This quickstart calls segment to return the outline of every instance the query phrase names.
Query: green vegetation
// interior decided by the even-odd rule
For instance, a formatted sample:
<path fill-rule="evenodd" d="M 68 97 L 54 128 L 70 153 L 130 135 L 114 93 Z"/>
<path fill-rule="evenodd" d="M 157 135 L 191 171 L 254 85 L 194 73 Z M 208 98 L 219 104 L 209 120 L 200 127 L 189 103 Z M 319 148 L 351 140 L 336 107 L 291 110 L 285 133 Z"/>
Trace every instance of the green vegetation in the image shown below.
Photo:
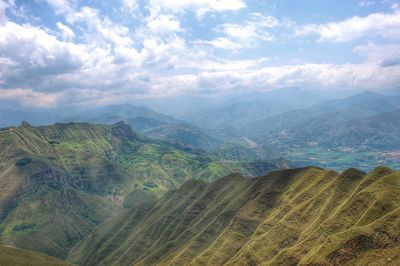
<path fill-rule="evenodd" d="M 195 180 L 187 181 L 180 189 L 168 192 L 159 201 L 142 204 L 124 212 L 100 225 L 92 234 L 75 247 L 69 258 L 72 261 L 84 265 L 241 265 L 400 265 L 400 173 L 385 167 L 380 167 L 367 174 L 356 169 L 351 168 L 340 174 L 334 171 L 310 167 L 306 168 L 273 172 L 261 178 L 246 179 L 238 175 L 231 175 L 211 183 Z"/>
<path fill-rule="evenodd" d="M 73 265 L 68 263 L 60 261 L 56 259 L 43 254 L 7 246 L 0 246 L 0 265 L 25 266 L 54 266 Z"/>
<path fill-rule="evenodd" d="M 168 190 L 177 188 L 189 179 L 215 180 L 234 171 L 248 173 L 255 169 L 246 170 L 246 165 L 235 162 L 216 161 L 206 157 L 186 152 L 163 142 L 149 139 L 133 132 L 127 124 L 121 122 L 113 125 L 94 125 L 83 123 L 58 124 L 51 126 L 33 127 L 25 123 L 19 127 L 13 127 L 0 131 L 0 227 L 2 231 L 0 241 L 7 244 L 41 252 L 60 258 L 65 258 L 72 247 L 90 233 L 94 228 L 107 219 L 121 212 L 125 208 L 156 200 Z M 276 169 L 277 165 L 271 164 L 262 171 Z"/>

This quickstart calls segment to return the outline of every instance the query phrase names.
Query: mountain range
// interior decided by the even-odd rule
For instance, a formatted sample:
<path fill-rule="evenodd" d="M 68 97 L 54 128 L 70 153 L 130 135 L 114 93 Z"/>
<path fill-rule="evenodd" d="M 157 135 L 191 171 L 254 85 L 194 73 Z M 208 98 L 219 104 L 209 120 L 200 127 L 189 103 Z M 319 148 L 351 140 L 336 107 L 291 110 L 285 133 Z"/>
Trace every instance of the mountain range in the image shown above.
<path fill-rule="evenodd" d="M 124 121 L 132 127 L 132 129 L 149 137 L 166 141 L 172 144 L 178 145 L 187 148 L 209 150 L 214 148 L 223 143 L 217 139 L 206 134 L 196 127 L 186 122 L 158 113 L 147 107 L 141 106 L 134 106 L 130 104 L 124 104 L 122 105 L 114 105 L 101 107 L 89 110 L 78 114 L 70 118 L 65 119 L 66 122 L 86 122 L 98 124 L 113 124 L 119 121 Z"/>
<path fill-rule="evenodd" d="M 150 139 L 134 132 L 126 123 L 121 122 L 111 125 L 94 125 L 86 123 L 61 123 L 50 126 L 34 127 L 24 121 L 21 126 L 0 129 L 0 209 L 0 239 L 3 243 L 41 252 L 64 259 L 71 248 L 103 221 L 132 206 L 157 199 L 166 191 L 177 188 L 186 181 L 191 179 L 214 180 L 233 172 L 240 172 L 249 176 L 288 166 L 265 162 L 243 162 L 212 159 L 208 157 L 187 152 L 163 141 Z"/>
<path fill-rule="evenodd" d="M 306 109 L 295 110 L 269 117 L 263 120 L 257 121 L 246 126 L 243 133 L 257 140 L 266 140 L 271 143 L 282 140 L 284 145 L 314 142 L 320 142 L 319 139 L 324 139 L 329 135 L 333 135 L 338 128 L 344 129 L 355 120 L 363 119 L 369 117 L 371 121 L 379 114 L 400 110 L 400 97 L 395 97 L 385 96 L 372 92 L 364 92 L 346 98 L 327 101 L 318 104 Z M 335 142 L 327 141 L 321 145 L 338 146 Z M 364 134 L 363 129 L 359 133 Z M 394 116 L 389 116 L 386 120 L 390 118 Z M 268 140 L 269 138 L 275 140 Z"/>
<path fill-rule="evenodd" d="M 355 169 L 349 169 L 341 173 L 310 167 L 273 172 L 263 177 L 247 179 L 239 175 L 230 175 L 211 183 L 196 180 L 188 181 L 179 189 L 168 192 L 159 201 L 149 202 L 126 211 L 120 215 L 112 218 L 101 225 L 87 238 L 75 247 L 69 257 L 70 261 L 83 265 L 284 265 L 398 265 L 400 261 L 400 173 L 384 167 L 377 168 L 368 174 Z"/>
<path fill-rule="evenodd" d="M 268 117 L 286 112 L 291 110 L 305 108 L 322 101 L 325 97 L 303 90 L 296 88 L 289 88 L 285 89 L 277 90 L 266 92 L 251 93 L 233 97 L 227 103 L 223 103 L 200 112 L 185 116 L 185 119 L 198 126 L 216 134 L 224 139 L 231 140 L 232 133 L 238 130 L 248 124 L 262 119 Z"/>
<path fill-rule="evenodd" d="M 386 96 L 371 92 L 364 92 L 349 97 L 322 102 L 305 109 L 294 110 L 271 116 L 261 120 L 249 123 L 234 131 L 230 131 L 238 138 L 244 138 L 252 142 L 253 148 L 259 146 L 266 147 L 283 157 L 293 161 L 298 161 L 303 165 L 316 164 L 341 170 L 351 166 L 360 167 L 365 170 L 369 170 L 377 165 L 374 161 L 379 153 L 392 153 L 400 150 L 400 146 L 397 132 L 400 132 L 398 115 L 400 108 L 400 96 Z M 391 157 L 383 163 L 396 167 L 400 160 Z"/>

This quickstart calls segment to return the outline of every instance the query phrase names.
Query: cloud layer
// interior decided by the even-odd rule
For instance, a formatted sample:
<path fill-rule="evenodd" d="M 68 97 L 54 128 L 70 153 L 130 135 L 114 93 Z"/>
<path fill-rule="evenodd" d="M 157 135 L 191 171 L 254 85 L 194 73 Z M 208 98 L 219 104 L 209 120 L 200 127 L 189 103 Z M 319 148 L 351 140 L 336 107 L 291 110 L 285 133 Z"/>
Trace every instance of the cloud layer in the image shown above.
<path fill-rule="evenodd" d="M 397 88 L 400 82 L 400 11 L 393 5 L 385 12 L 379 12 L 326 23 L 301 23 L 285 16 L 278 17 L 264 12 L 254 12 L 247 2 L 241 0 L 173 1 L 151 0 L 147 1 L 123 0 L 108 13 L 100 7 L 79 1 L 57 0 L 44 3 L 54 15 L 51 21 L 32 13 L 33 6 L 19 6 L 13 1 L 0 2 L 0 100 L 16 100 L 25 105 L 44 107 L 74 103 L 110 103 L 140 97 L 188 94 L 204 94 L 254 90 L 266 90 L 291 86 L 331 89 L 374 89 Z M 324 50 L 320 48 L 323 44 L 340 46 L 344 43 L 350 47 L 353 58 L 350 62 L 327 62 L 303 59 L 283 60 L 285 54 L 294 49 L 302 50 L 306 44 L 311 51 L 314 46 L 324 53 L 331 53 L 332 46 Z"/>

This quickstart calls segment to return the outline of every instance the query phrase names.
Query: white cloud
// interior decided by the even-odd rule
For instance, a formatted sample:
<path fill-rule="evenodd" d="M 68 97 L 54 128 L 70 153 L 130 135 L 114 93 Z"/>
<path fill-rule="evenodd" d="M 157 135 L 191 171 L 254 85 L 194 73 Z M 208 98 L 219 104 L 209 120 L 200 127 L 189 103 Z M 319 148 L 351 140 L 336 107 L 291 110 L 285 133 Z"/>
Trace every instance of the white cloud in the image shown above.
<path fill-rule="evenodd" d="M 138 0 L 122 0 L 123 7 L 127 8 L 130 12 L 134 12 L 137 11 L 137 10 L 139 6 Z"/>
<path fill-rule="evenodd" d="M 387 44 L 383 45 L 383 44 L 368 43 L 367 45 L 361 45 L 354 48 L 354 52 L 358 54 L 368 62 L 372 64 L 380 65 L 382 67 L 387 67 L 396 66 L 400 65 L 400 44 Z"/>
<path fill-rule="evenodd" d="M 366 6 L 370 6 L 375 4 L 375 1 L 360 1 L 359 4 L 359 6 L 365 7 Z"/>
<path fill-rule="evenodd" d="M 182 13 L 188 10 L 193 11 L 200 20 L 203 16 L 208 13 L 218 13 L 228 11 L 234 11 L 239 10 L 246 7 L 245 1 L 241 0 L 182 0 L 178 1 L 174 0 L 150 0 L 149 7 L 153 12 L 157 12 L 163 11 L 175 13 Z"/>
<path fill-rule="evenodd" d="M 259 41 L 271 41 L 275 38 L 267 31 L 273 28 L 278 27 L 280 24 L 279 20 L 272 16 L 265 16 L 259 13 L 250 13 L 250 19 L 246 20 L 241 24 L 233 24 L 229 23 L 223 24 L 217 27 L 216 31 L 224 34 L 224 37 L 218 37 L 212 40 L 206 41 L 196 41 L 197 44 L 201 43 L 209 45 L 219 49 L 235 50 L 235 51 L 239 50 L 243 48 L 249 48 L 257 46 Z"/>
<path fill-rule="evenodd" d="M 60 22 L 57 22 L 56 24 L 57 28 L 61 31 L 61 35 L 64 40 L 72 40 L 75 36 L 74 31 L 73 33 L 72 29 L 65 25 Z"/>
<path fill-rule="evenodd" d="M 4 24 L 8 19 L 7 18 L 6 14 L 6 10 L 15 5 L 14 2 L 2 1 L 0 1 L 0 25 Z"/>
<path fill-rule="evenodd" d="M 13 100 L 19 102 L 25 106 L 34 107 L 51 107 L 56 105 L 58 99 L 61 95 L 58 93 L 46 93 L 36 92 L 31 89 L 25 89 L 18 88 L 14 89 L 9 89 L 5 90 L 0 88 L 0 100 Z"/>
<path fill-rule="evenodd" d="M 161 14 L 154 17 L 149 18 L 147 23 L 147 27 L 151 32 L 159 34 L 169 33 L 182 31 L 181 27 L 180 22 L 175 16 L 171 15 L 163 14 Z"/>
<path fill-rule="evenodd" d="M 46 0 L 48 4 L 52 6 L 57 14 L 64 14 L 73 12 L 73 8 L 72 8 L 69 0 Z"/>
<path fill-rule="evenodd" d="M 123 46 L 130 46 L 133 42 L 129 35 L 130 33 L 128 28 L 112 22 L 108 17 L 101 19 L 99 15 L 99 11 L 90 7 L 84 6 L 77 12 L 72 13 L 67 16 L 67 21 L 72 24 L 78 22 L 82 22 L 87 24 L 87 30 L 85 34 L 87 38 L 87 41 L 96 43 L 99 45 L 108 45 L 103 41 L 114 43 L 112 44 Z"/>
<path fill-rule="evenodd" d="M 392 13 L 377 13 L 371 14 L 365 17 L 353 17 L 346 20 L 324 24 L 310 24 L 298 27 L 296 30 L 296 35 L 303 36 L 316 34 L 320 36 L 319 42 L 325 41 L 334 42 L 344 42 L 349 41 L 363 37 L 370 37 L 374 36 L 392 39 L 400 39 L 400 11 L 396 11 Z"/>
<path fill-rule="evenodd" d="M 234 50 L 236 51 L 242 49 L 243 47 L 243 45 L 232 40 L 232 39 L 225 37 L 219 37 L 212 40 L 206 41 L 208 40 L 197 40 L 192 43 L 202 46 L 203 45 L 209 45 L 215 48 L 221 49 Z"/>
<path fill-rule="evenodd" d="M 256 26 L 256 27 L 264 29 L 265 28 L 272 28 L 276 27 L 280 25 L 280 23 L 278 19 L 272 16 L 264 16 L 263 14 L 259 13 L 251 13 L 250 16 L 250 20 L 246 23 L 251 24 Z"/>
<path fill-rule="evenodd" d="M 373 89 L 399 86 L 400 82 L 400 58 L 398 45 L 385 45 L 370 43 L 354 48 L 354 53 L 360 56 L 361 64 L 317 64 L 307 63 L 264 67 L 275 62 L 265 58 L 250 59 L 247 55 L 228 53 L 236 59 L 230 59 L 222 49 L 237 51 L 244 48 L 255 48 L 279 36 L 279 29 L 288 27 L 285 21 L 258 13 L 250 13 L 242 23 L 224 23 L 211 30 L 211 34 L 219 34 L 215 39 L 191 41 L 194 35 L 190 28 L 181 28 L 180 13 L 190 11 L 200 17 L 205 14 L 240 9 L 240 5 L 228 7 L 233 3 L 244 3 L 244 1 L 168 1 L 154 0 L 150 4 L 159 3 L 158 9 L 151 10 L 149 17 L 142 17 L 138 27 L 127 27 L 101 14 L 99 10 L 84 6 L 79 9 L 68 1 L 50 1 L 57 12 L 65 16 L 65 22 L 56 24 L 58 31 L 42 27 L 6 21 L 0 27 L 0 95 L 5 99 L 20 99 L 21 103 L 42 106 L 50 106 L 65 103 L 109 103 L 128 100 L 137 97 L 171 95 L 190 93 L 216 93 L 234 90 L 259 90 L 291 86 L 323 88 L 348 88 Z M 353 38 L 371 35 L 395 37 L 398 13 L 374 14 L 361 18 L 352 18 L 340 22 L 317 25 L 307 25 L 298 29 L 298 34 L 319 34 L 324 41 L 348 41 L 347 33 Z M 228 6 L 218 6 L 223 2 Z"/>
<path fill-rule="evenodd" d="M 341 65 L 329 64 L 311 64 L 287 65 L 276 67 L 269 67 L 256 70 L 224 70 L 211 72 L 207 71 L 201 73 L 197 75 L 183 75 L 168 77 L 161 77 L 154 86 L 161 92 L 174 94 L 185 93 L 218 93 L 226 91 L 239 90 L 266 90 L 275 88 L 294 87 L 300 87 L 322 89 L 361 89 L 392 88 L 398 85 L 400 81 L 399 66 L 383 68 L 379 65 L 364 63 L 360 64 L 345 64 Z M 173 85 L 182 81 L 186 85 L 178 88 Z"/>
<path fill-rule="evenodd" d="M 60 73 L 74 69 L 79 68 L 85 55 L 85 50 L 83 46 L 59 41 L 56 37 L 49 34 L 44 30 L 27 24 L 21 25 L 12 22 L 8 22 L 0 28 L 0 49 L 2 53 L 18 64 L 19 68 L 16 74 L 21 74 L 20 79 L 22 80 L 25 75 L 35 75 L 35 70 L 40 69 L 44 73 Z"/>

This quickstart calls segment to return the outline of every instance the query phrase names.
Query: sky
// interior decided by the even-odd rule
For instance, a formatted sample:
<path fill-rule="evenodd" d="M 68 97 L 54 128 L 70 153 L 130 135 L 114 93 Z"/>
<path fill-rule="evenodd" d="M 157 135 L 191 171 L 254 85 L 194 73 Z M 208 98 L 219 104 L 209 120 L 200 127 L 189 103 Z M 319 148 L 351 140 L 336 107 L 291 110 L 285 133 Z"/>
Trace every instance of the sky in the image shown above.
<path fill-rule="evenodd" d="M 84 105 L 117 103 L 140 98 L 185 95 L 202 95 L 221 94 L 242 91 L 265 91 L 290 87 L 307 88 L 322 90 L 395 90 L 400 88 L 400 1 L 388 0 L 338 0 L 332 1 L 304 0 L 126 0 L 0 0 L 0 103 L 46 108 L 71 104 Z"/>

